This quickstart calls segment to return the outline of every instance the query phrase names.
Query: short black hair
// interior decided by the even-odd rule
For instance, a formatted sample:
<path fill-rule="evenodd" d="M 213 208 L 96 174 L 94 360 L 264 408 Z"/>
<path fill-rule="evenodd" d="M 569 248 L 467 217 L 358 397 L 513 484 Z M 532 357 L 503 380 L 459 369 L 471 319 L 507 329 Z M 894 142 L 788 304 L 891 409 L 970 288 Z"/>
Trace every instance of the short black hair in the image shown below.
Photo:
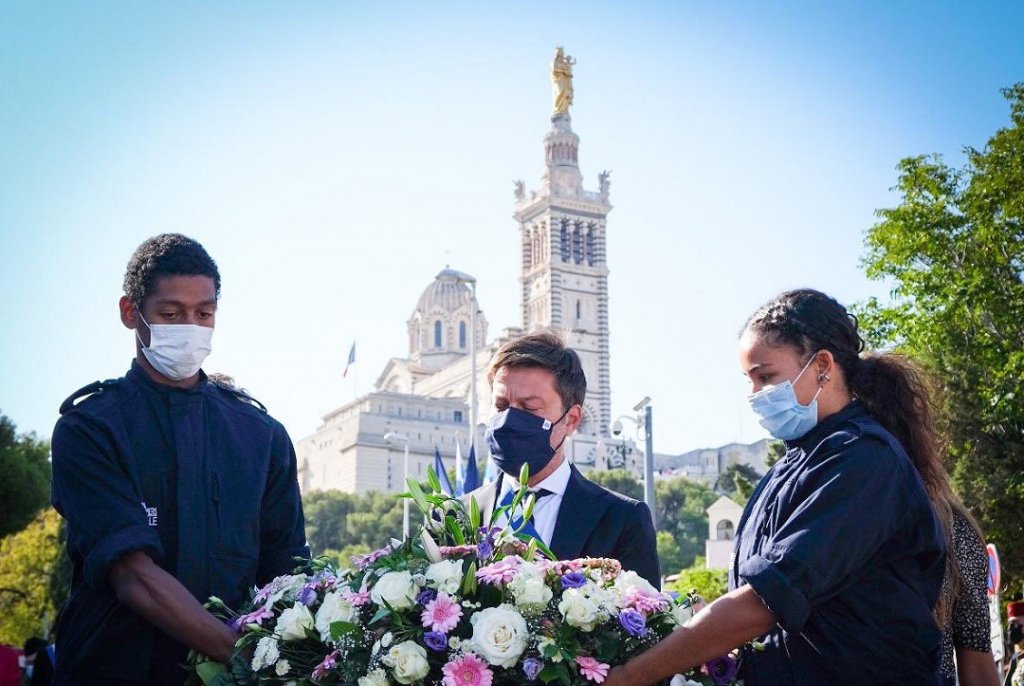
<path fill-rule="evenodd" d="M 171 276 L 205 276 L 214 279 L 216 298 L 220 296 L 221 280 L 217 265 L 200 243 L 181 234 L 173 233 L 164 233 L 148 239 L 137 248 L 129 260 L 124 279 L 124 293 L 135 306 L 140 307 L 153 289 L 158 277 Z"/>

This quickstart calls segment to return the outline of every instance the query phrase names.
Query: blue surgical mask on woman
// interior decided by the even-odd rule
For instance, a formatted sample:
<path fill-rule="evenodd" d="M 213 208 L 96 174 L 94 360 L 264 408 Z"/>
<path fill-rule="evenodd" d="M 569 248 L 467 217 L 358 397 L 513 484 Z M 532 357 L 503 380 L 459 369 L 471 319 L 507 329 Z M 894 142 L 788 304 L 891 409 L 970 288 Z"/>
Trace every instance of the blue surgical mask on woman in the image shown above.
<path fill-rule="evenodd" d="M 759 423 L 774 437 L 781 440 L 793 440 L 807 434 L 818 422 L 817 398 L 823 387 L 819 387 L 809 404 L 801 405 L 796 396 L 794 385 L 808 368 L 816 357 L 817 351 L 802 369 L 795 379 L 776 385 L 764 387 L 761 391 L 747 396 L 751 408 L 759 417 Z"/>
<path fill-rule="evenodd" d="M 544 469 L 564 442 L 565 436 L 555 448 L 551 446 L 550 437 L 553 427 L 561 422 L 567 414 L 568 410 L 555 422 L 519 409 L 511 407 L 493 416 L 485 432 L 485 437 L 492 458 L 497 466 L 507 474 L 517 478 L 523 465 L 528 464 L 530 475 L 536 475 Z"/>

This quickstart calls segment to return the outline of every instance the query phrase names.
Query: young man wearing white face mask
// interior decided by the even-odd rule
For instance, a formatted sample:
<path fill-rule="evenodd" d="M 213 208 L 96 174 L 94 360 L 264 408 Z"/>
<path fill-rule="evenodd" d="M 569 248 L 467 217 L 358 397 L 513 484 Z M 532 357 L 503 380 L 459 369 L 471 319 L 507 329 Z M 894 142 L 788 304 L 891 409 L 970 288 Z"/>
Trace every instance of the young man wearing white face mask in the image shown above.
<path fill-rule="evenodd" d="M 226 663 L 238 635 L 200 605 L 213 594 L 237 608 L 249 588 L 292 570 L 295 556 L 308 556 L 293 446 L 284 428 L 245 394 L 209 381 L 201 367 L 211 348 L 220 287 L 218 267 L 198 242 L 178 234 L 162 234 L 142 243 L 130 259 L 119 305 L 121 322 L 134 333 L 136 356 L 125 378 L 88 385 L 65 400 L 53 437 L 53 504 L 68 522 L 67 549 L 73 567 L 72 590 L 59 622 L 56 683 L 72 685 L 125 684 L 181 684 L 185 678 L 181 666 L 190 647 Z"/>

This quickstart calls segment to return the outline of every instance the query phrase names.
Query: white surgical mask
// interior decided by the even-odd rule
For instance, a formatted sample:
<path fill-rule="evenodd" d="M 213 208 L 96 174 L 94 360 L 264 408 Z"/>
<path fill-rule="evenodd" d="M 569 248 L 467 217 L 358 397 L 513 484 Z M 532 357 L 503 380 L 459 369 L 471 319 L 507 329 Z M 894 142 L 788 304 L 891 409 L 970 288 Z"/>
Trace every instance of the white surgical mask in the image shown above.
<path fill-rule="evenodd" d="M 151 365 L 162 375 L 170 379 L 178 381 L 190 378 L 198 372 L 203 362 L 213 349 L 211 343 L 213 332 L 213 327 L 186 324 L 164 325 L 150 325 L 142 316 L 140 311 L 139 315 L 150 331 L 150 344 L 142 347 L 142 352 Z M 136 328 L 136 336 L 142 341 Z"/>
<path fill-rule="evenodd" d="M 781 440 L 794 440 L 806 434 L 817 424 L 817 398 L 821 391 L 821 386 L 808 405 L 801 405 L 796 396 L 794 386 L 816 357 L 815 353 L 794 380 L 772 386 L 768 386 L 748 397 L 751 408 L 759 417 L 760 424 L 774 437 Z"/>

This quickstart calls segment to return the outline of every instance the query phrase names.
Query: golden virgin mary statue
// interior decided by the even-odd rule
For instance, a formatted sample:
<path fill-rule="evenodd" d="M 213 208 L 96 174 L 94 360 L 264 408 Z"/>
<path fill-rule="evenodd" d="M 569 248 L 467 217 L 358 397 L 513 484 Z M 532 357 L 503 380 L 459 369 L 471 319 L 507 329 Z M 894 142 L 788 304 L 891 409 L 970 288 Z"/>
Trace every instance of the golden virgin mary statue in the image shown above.
<path fill-rule="evenodd" d="M 557 47 L 555 56 L 551 66 L 551 76 L 554 94 L 554 114 L 568 114 L 569 108 L 573 100 L 572 70 L 575 60 L 570 56 L 565 55 L 562 47 Z"/>

